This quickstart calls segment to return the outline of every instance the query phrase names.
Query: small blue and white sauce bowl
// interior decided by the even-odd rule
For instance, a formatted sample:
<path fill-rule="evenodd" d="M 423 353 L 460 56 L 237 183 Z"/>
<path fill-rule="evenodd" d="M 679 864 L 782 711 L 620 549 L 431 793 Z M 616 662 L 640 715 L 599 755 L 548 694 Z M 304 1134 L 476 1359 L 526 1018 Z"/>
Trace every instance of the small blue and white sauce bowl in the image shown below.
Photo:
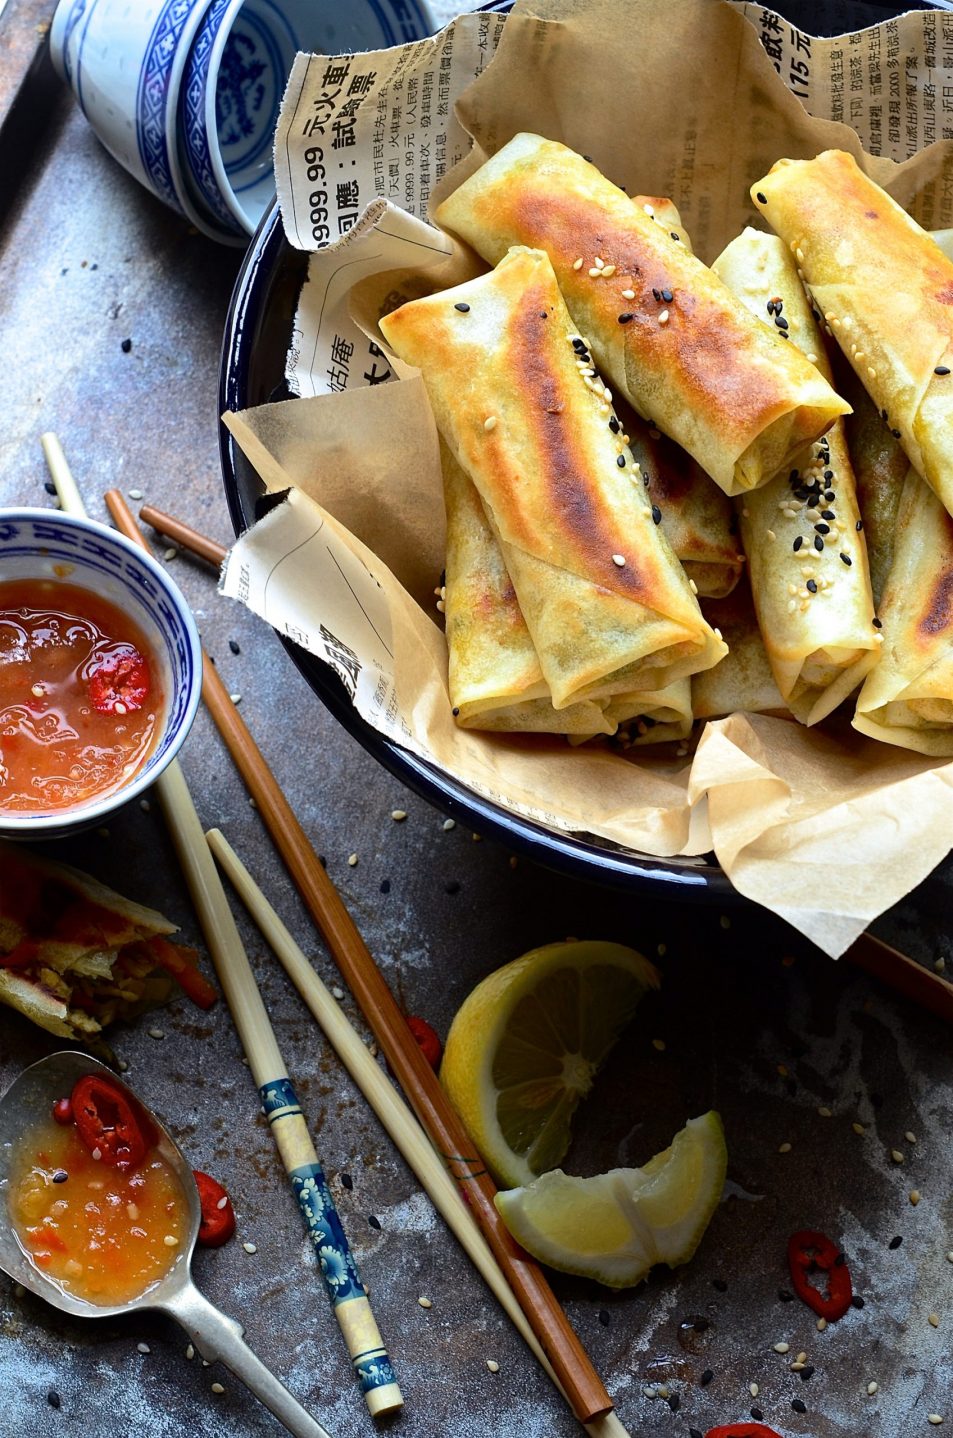
<path fill-rule="evenodd" d="M 164 570 L 144 551 L 113 530 L 94 521 L 45 509 L 13 508 L 0 510 L 0 582 L 47 581 L 86 590 L 109 603 L 131 620 L 145 639 L 163 697 L 156 733 L 145 760 L 119 786 L 74 807 L 35 811 L 0 810 L 0 837 L 8 839 L 54 839 L 101 823 L 114 811 L 144 793 L 173 760 L 188 735 L 199 704 L 202 679 L 202 653 L 198 632 L 188 603 Z"/>

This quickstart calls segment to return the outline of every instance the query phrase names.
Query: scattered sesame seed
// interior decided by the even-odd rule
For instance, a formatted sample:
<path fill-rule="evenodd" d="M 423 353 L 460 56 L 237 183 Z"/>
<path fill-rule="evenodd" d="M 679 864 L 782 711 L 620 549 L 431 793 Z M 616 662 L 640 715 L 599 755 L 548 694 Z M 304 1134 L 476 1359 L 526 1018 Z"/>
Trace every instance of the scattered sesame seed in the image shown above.
<path fill-rule="evenodd" d="M 793 543 L 793 550 L 796 554 L 801 548 L 803 543 L 803 537 L 799 535 L 795 539 Z"/>
<path fill-rule="evenodd" d="M 944 365 L 935 367 L 934 372 L 936 375 L 943 376 L 949 375 L 951 371 L 949 367 Z"/>
<path fill-rule="evenodd" d="M 490 415 L 485 419 L 483 427 L 486 432 L 492 432 L 495 428 L 497 424 L 497 419 L 495 415 Z"/>
<path fill-rule="evenodd" d="M 653 206 L 646 202 L 643 206 L 644 213 L 651 218 L 655 218 L 655 211 Z"/>
<path fill-rule="evenodd" d="M 420 1296 L 417 1301 L 419 1306 L 424 1309 L 430 1309 L 432 1306 L 432 1302 L 428 1297 Z"/>
<path fill-rule="evenodd" d="M 610 278 L 615 273 L 617 268 L 615 264 L 609 264 L 607 265 L 603 264 L 601 272 L 603 278 Z"/>
<path fill-rule="evenodd" d="M 942 1415 L 933 1413 L 927 1415 L 927 1422 L 935 1426 L 942 1424 L 943 1420 Z"/>
<path fill-rule="evenodd" d="M 624 567 L 626 563 L 625 555 L 617 554 L 613 554 L 612 559 L 614 564 L 619 567 Z"/>
<path fill-rule="evenodd" d="M 625 468 L 626 464 L 626 458 L 624 453 L 620 453 L 617 457 L 616 461 L 618 468 Z"/>
<path fill-rule="evenodd" d="M 866 1132 L 865 1126 L 858 1122 L 854 1122 L 851 1126 L 854 1133 L 862 1137 Z"/>
<path fill-rule="evenodd" d="M 572 266 L 573 270 L 577 271 L 582 268 L 584 262 L 581 256 L 574 261 Z"/>
<path fill-rule="evenodd" d="M 908 1130 L 904 1135 L 906 1141 L 911 1144 L 916 1144 L 917 1140 L 916 1136 L 913 1132 Z"/>
<path fill-rule="evenodd" d="M 469 304 L 465 302 L 459 302 L 455 304 L 454 308 L 461 313 L 465 313 L 469 312 L 470 308 Z"/>
<path fill-rule="evenodd" d="M 773 1351 L 779 1354 L 787 1354 L 790 1350 L 790 1345 L 785 1342 L 778 1342 L 773 1345 Z"/>
<path fill-rule="evenodd" d="M 946 1259 L 949 1263 L 953 1264 L 953 1250 L 946 1252 Z"/>
<path fill-rule="evenodd" d="M 137 1345 L 137 1351 L 141 1354 L 148 1354 L 152 1352 L 148 1344 L 144 1342 L 139 1342 Z"/>
<path fill-rule="evenodd" d="M 759 1387 L 757 1383 L 753 1382 L 749 1384 L 749 1392 L 753 1398 L 757 1397 L 759 1393 Z"/>
<path fill-rule="evenodd" d="M 867 371 L 869 378 L 876 379 L 877 375 L 877 372 L 875 368 L 871 366 L 868 366 Z"/>
<path fill-rule="evenodd" d="M 904 1156 L 902 1152 L 896 1149 L 892 1149 L 890 1155 L 893 1162 L 899 1164 L 904 1163 Z"/>
<path fill-rule="evenodd" d="M 624 299 L 631 300 L 635 298 L 635 291 L 631 289 L 626 289 L 621 292 Z"/>
<path fill-rule="evenodd" d="M 901 1235 L 896 1235 L 889 1241 L 888 1248 L 891 1250 L 896 1250 L 901 1246 L 903 1239 Z"/>
<path fill-rule="evenodd" d="M 332 996 L 337 1000 L 342 1000 L 345 996 L 342 988 L 335 984 L 331 989 Z"/>
<path fill-rule="evenodd" d="M 943 974 L 946 968 L 946 961 L 944 957 L 940 956 L 935 961 L 933 967 L 935 972 Z"/>
<path fill-rule="evenodd" d="M 634 318 L 634 314 L 631 312 L 624 312 L 618 316 L 618 323 L 623 325 L 629 323 Z"/>
<path fill-rule="evenodd" d="M 846 553 L 842 552 L 840 554 L 841 561 L 848 567 L 851 567 L 852 561 L 850 557 Z"/>
<path fill-rule="evenodd" d="M 178 1246 L 178 1238 L 172 1234 L 166 1234 L 163 1239 L 164 1245 L 170 1248 Z"/>
<path fill-rule="evenodd" d="M 819 1115 L 824 1118 L 829 1118 L 833 1116 L 830 1108 L 826 1106 L 820 1106 L 817 1111 Z"/>
<path fill-rule="evenodd" d="M 211 1390 L 214 1394 L 219 1395 L 223 1394 L 225 1390 L 223 1385 L 218 1382 L 213 1382 L 211 1385 Z"/>
<path fill-rule="evenodd" d="M 150 812 L 151 808 L 150 801 L 146 798 L 144 798 L 139 801 L 140 807 L 143 812 Z"/>
<path fill-rule="evenodd" d="M 164 1039 L 165 1035 L 164 1030 L 156 1027 L 148 1029 L 148 1035 L 154 1039 L 159 1040 Z"/>
<path fill-rule="evenodd" d="M 178 548 L 171 546 L 165 550 L 163 556 L 166 561 L 170 561 L 176 558 L 178 553 Z"/>
<path fill-rule="evenodd" d="M 779 1146 L 778 1151 L 781 1154 L 785 1154 L 792 1151 L 792 1144 L 789 1142 L 784 1142 Z"/>
<path fill-rule="evenodd" d="M 50 1390 L 47 1395 L 47 1401 L 49 1406 L 57 1410 L 61 1408 L 61 1399 L 59 1394 L 54 1390 Z"/>
<path fill-rule="evenodd" d="M 700 1385 L 704 1387 L 711 1383 L 714 1377 L 714 1372 L 710 1368 L 703 1371 L 699 1378 Z"/>
<path fill-rule="evenodd" d="M 908 1195 L 911 1206 L 918 1206 L 921 1196 L 919 1189 L 912 1189 Z"/>
<path fill-rule="evenodd" d="M 492 1373 L 498 1373 L 500 1365 L 496 1360 L 490 1359 L 486 1359 L 486 1368 Z"/>
<path fill-rule="evenodd" d="M 232 703 L 236 705 L 241 704 L 242 696 L 240 692 L 235 692 L 230 694 L 229 697 Z"/>
<path fill-rule="evenodd" d="M 806 1413 L 807 1409 L 806 1405 L 803 1400 L 797 1398 L 791 1399 L 791 1406 L 794 1411 L 800 1414 Z"/>
<path fill-rule="evenodd" d="M 818 1317 L 816 1324 L 817 1331 L 822 1332 L 826 1330 L 827 1324 L 827 1320 L 823 1317 Z"/>
<path fill-rule="evenodd" d="M 756 198 L 759 203 L 763 204 L 767 204 L 767 197 L 760 191 L 756 193 Z"/>
<path fill-rule="evenodd" d="M 589 276 L 594 278 L 600 276 L 602 272 L 601 265 L 588 268 L 588 272 Z"/>
<path fill-rule="evenodd" d="M 391 818 L 396 822 L 401 822 L 407 819 L 407 812 L 399 809 L 391 810 Z"/>
<path fill-rule="evenodd" d="M 658 526 L 661 522 L 662 516 L 660 508 L 656 505 L 653 505 L 651 509 L 651 515 L 654 522 Z"/>
<path fill-rule="evenodd" d="M 928 1315 L 928 1323 L 934 1328 L 939 1328 L 940 1320 L 938 1313 L 933 1312 Z"/>
<path fill-rule="evenodd" d="M 253 1254 L 257 1253 L 257 1247 L 254 1243 L 246 1241 L 242 1246 L 245 1252 L 249 1254 Z"/>
<path fill-rule="evenodd" d="M 669 317 L 669 312 L 667 309 L 663 309 L 658 316 L 658 323 L 661 325 L 667 324 Z"/>
<path fill-rule="evenodd" d="M 355 867 L 358 863 L 358 857 L 357 853 L 353 853 L 349 855 L 347 862 L 350 867 Z"/>
<path fill-rule="evenodd" d="M 194 1346 L 190 1341 L 185 1350 L 185 1356 L 187 1360 L 192 1361 L 195 1355 L 195 1350 Z"/>
<path fill-rule="evenodd" d="M 875 1381 L 869 1381 L 866 1389 L 868 1396 L 873 1396 L 879 1389 L 879 1384 Z"/>
<path fill-rule="evenodd" d="M 666 1047 L 665 1041 L 660 1038 L 656 1038 L 652 1040 L 652 1045 L 657 1051 L 661 1052 L 665 1051 Z"/>
<path fill-rule="evenodd" d="M 137 501 L 143 499 L 143 492 L 137 488 L 132 488 L 127 491 L 129 498 Z"/>
<path fill-rule="evenodd" d="M 443 820 L 442 826 L 443 832 L 449 832 L 456 827 L 456 821 L 450 818 Z"/>

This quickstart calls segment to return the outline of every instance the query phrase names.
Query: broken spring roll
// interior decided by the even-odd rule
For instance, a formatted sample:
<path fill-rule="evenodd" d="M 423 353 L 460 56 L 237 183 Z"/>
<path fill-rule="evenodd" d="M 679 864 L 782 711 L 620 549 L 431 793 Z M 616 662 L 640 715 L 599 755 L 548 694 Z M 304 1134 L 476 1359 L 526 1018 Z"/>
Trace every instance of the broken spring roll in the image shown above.
<path fill-rule="evenodd" d="M 953 519 L 918 474 L 910 467 L 901 498 L 893 562 L 881 605 L 884 641 L 881 661 L 867 678 L 859 696 L 853 726 L 862 733 L 888 743 L 933 756 L 953 756 Z"/>
<path fill-rule="evenodd" d="M 517 135 L 438 207 L 435 218 L 495 264 L 511 245 L 532 245 L 548 252 L 569 311 L 600 366 L 641 415 L 679 443 L 728 494 L 742 493 L 767 481 L 800 450 L 824 433 L 847 406 L 803 356 L 751 317 L 713 273 L 589 162 L 563 145 L 526 133 Z"/>
<path fill-rule="evenodd" d="M 442 293 L 403 306 L 380 322 L 386 339 L 400 358 L 420 369 L 441 435 L 480 493 L 557 709 L 583 699 L 604 700 L 625 692 L 657 689 L 717 662 L 726 650 L 705 622 L 686 577 L 656 523 L 602 383 L 562 301 L 551 264 L 541 251 L 514 249 L 492 273 Z"/>
<path fill-rule="evenodd" d="M 798 719 L 809 725 L 825 717 L 855 689 L 877 660 L 881 642 L 873 622 L 874 610 L 863 533 L 843 422 L 838 420 L 830 432 L 799 457 L 792 468 L 740 501 L 742 538 L 749 565 L 751 589 L 765 647 L 782 698 Z M 760 322 L 789 336 L 787 345 L 800 348 L 827 375 L 831 374 L 822 339 L 790 253 L 779 238 L 748 228 L 715 260 L 715 269 Z"/>
<path fill-rule="evenodd" d="M 914 466 L 933 488 L 947 509 L 953 512 L 953 266 L 931 237 L 861 170 L 851 155 L 832 149 L 808 161 L 780 160 L 752 190 L 755 203 L 795 256 L 799 268 L 828 327 Z"/>
<path fill-rule="evenodd" d="M 585 701 L 556 712 L 498 544 L 489 525 L 477 490 L 441 440 L 440 448 L 447 516 L 447 544 L 444 605 L 449 656 L 449 690 L 454 715 L 461 727 L 508 732 L 540 732 L 591 735 L 614 733 L 617 724 L 608 722 L 599 706 Z"/>
<path fill-rule="evenodd" d="M 717 719 L 740 711 L 781 716 L 790 715 L 776 684 L 760 632 L 747 578 L 743 577 L 731 594 L 723 599 L 706 601 L 702 608 L 709 622 L 721 632 L 729 650 L 728 656 L 717 667 L 692 677 L 692 709 L 695 720 Z"/>

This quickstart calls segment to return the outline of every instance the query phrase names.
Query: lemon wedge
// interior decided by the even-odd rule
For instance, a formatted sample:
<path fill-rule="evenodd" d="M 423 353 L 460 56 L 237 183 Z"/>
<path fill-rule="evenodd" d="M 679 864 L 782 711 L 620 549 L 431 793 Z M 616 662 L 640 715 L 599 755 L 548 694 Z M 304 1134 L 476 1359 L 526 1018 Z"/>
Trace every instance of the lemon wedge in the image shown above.
<path fill-rule="evenodd" d="M 599 941 L 573 942 L 537 948 L 490 974 L 468 996 L 454 1018 L 447 1040 L 440 1075 L 442 1084 L 481 1155 L 499 1184 L 509 1188 L 528 1184 L 561 1161 L 570 1143 L 572 1117 L 580 1099 L 589 1092 L 596 1072 L 647 989 L 658 987 L 658 972 L 640 953 L 619 944 Z"/>
<path fill-rule="evenodd" d="M 572 1177 L 559 1170 L 545 1174 L 529 1185 L 499 1192 L 495 1202 L 510 1232 L 529 1253 L 550 1267 L 596 1280 L 612 1288 L 630 1287 L 642 1281 L 657 1262 L 674 1267 L 692 1258 L 723 1192 L 728 1157 L 720 1115 L 713 1111 L 691 1121 L 676 1136 L 671 1145 L 639 1169 L 620 1168 L 588 1178 Z"/>

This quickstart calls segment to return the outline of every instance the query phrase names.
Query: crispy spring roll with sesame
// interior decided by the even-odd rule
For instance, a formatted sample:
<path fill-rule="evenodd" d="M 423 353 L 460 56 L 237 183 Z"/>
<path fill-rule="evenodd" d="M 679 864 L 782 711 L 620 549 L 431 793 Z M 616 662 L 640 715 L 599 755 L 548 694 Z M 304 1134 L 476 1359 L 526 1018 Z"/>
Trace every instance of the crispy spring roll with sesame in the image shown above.
<path fill-rule="evenodd" d="M 810 725 L 825 717 L 856 688 L 877 659 L 881 643 L 876 629 L 864 538 L 843 421 L 837 421 L 828 434 L 799 456 L 791 469 L 740 501 L 742 538 L 749 565 L 751 589 L 765 647 L 781 697 L 800 722 Z M 760 322 L 788 336 L 787 346 L 801 350 L 828 377 L 831 373 L 822 338 L 791 255 L 779 237 L 748 229 L 726 248 L 713 267 Z"/>
<path fill-rule="evenodd" d="M 874 603 L 878 608 L 892 563 L 900 499 L 910 465 L 900 443 L 891 432 L 854 373 L 849 370 L 841 382 L 841 390 L 852 404 L 853 412 L 845 422 L 848 445 L 856 481 L 857 496 L 864 529 Z"/>
<path fill-rule="evenodd" d="M 900 503 L 893 562 L 881 603 L 884 644 L 880 662 L 867 678 L 859 695 L 853 726 L 862 733 L 888 743 L 937 757 L 953 755 L 953 518 L 911 467 L 908 471 Z"/>
<path fill-rule="evenodd" d="M 440 445 L 447 519 L 447 543 L 445 596 L 446 632 L 449 654 L 449 690 L 455 716 L 460 727 L 509 732 L 537 732 L 591 735 L 614 733 L 617 722 L 609 722 L 598 705 L 584 701 L 556 711 L 498 544 L 489 525 L 477 490 L 441 440 Z"/>
<path fill-rule="evenodd" d="M 573 321 L 591 346 L 596 362 L 641 415 L 678 442 L 729 495 L 761 486 L 807 444 L 822 435 L 847 408 L 820 373 L 771 331 L 757 324 L 722 283 L 654 218 L 601 175 L 593 165 L 561 144 L 519 133 L 436 209 L 437 221 L 463 238 L 493 264 L 513 245 L 532 245 L 547 251 Z"/>
<path fill-rule="evenodd" d="M 717 662 L 726 649 L 706 624 L 686 577 L 652 515 L 606 394 L 565 307 L 550 262 L 543 252 L 516 248 L 488 275 L 405 305 L 381 321 L 383 334 L 398 356 L 421 371 L 439 429 L 457 461 L 473 479 L 498 542 L 557 710 L 584 699 L 600 701 L 635 690 L 655 690 Z"/>
<path fill-rule="evenodd" d="M 626 747 L 647 745 L 683 739 L 690 733 L 692 725 L 691 679 L 683 678 L 659 691 L 618 696 L 606 705 L 606 718 L 617 724 L 626 741 Z M 711 672 L 721 668 L 729 660 L 727 655 Z"/>
<path fill-rule="evenodd" d="M 839 345 L 916 470 L 927 480 L 948 510 L 953 511 L 953 265 L 927 232 L 861 170 L 851 155 L 831 149 L 808 161 L 781 160 L 751 189 L 756 205 L 793 253 L 816 304 Z"/>
<path fill-rule="evenodd" d="M 695 720 L 718 718 L 742 711 L 782 716 L 789 715 L 774 678 L 761 635 L 747 577 L 744 576 L 731 594 L 722 599 L 704 601 L 702 607 L 708 621 L 720 631 L 729 649 L 728 655 L 717 667 L 692 677 L 692 709 Z"/>

